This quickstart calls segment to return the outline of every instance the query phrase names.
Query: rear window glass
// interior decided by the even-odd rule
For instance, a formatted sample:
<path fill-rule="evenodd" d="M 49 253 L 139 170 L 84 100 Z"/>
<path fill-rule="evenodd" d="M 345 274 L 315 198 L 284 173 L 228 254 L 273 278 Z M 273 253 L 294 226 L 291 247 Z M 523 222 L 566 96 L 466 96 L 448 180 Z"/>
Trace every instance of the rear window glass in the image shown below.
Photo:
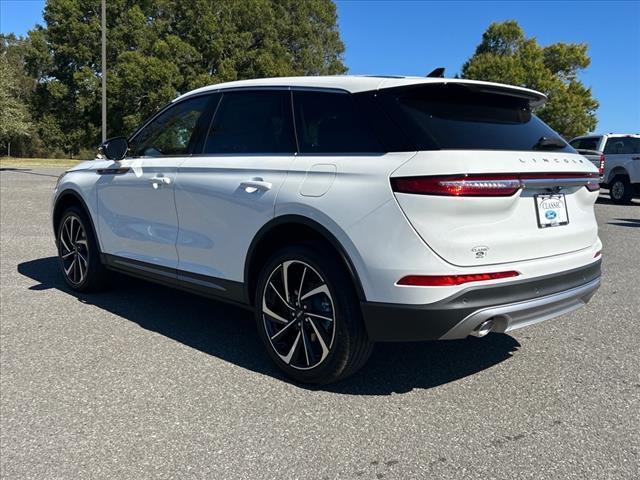
<path fill-rule="evenodd" d="M 574 140 L 569 143 L 573 148 L 578 149 L 589 150 L 593 150 L 598 151 L 598 145 L 600 141 L 600 137 L 590 137 L 584 138 Z"/>
<path fill-rule="evenodd" d="M 576 152 L 561 137 L 531 112 L 526 99 L 492 92 L 481 91 L 476 88 L 457 84 L 437 84 L 395 88 L 380 91 L 379 98 L 388 112 L 400 125 L 415 143 L 419 150 L 459 149 L 490 150 L 517 150 L 521 151 L 542 150 L 552 150 L 558 152 Z M 540 146 L 539 141 L 544 137 L 555 141 Z"/>
<path fill-rule="evenodd" d="M 267 154 L 292 153 L 296 150 L 291 116 L 290 95 L 288 91 L 238 91 L 224 93 L 220 104 L 217 110 L 205 143 L 204 153 L 219 154 Z"/>
<path fill-rule="evenodd" d="M 608 137 L 604 150 L 604 154 L 627 154 L 640 153 L 640 138 L 630 137 Z"/>
<path fill-rule="evenodd" d="M 352 96 L 346 93 L 307 91 L 294 91 L 294 104 L 296 129 L 300 151 L 304 153 L 315 153 L 319 154 L 344 153 L 382 152 L 384 149 L 373 135 L 366 120 L 360 114 L 355 105 Z"/>

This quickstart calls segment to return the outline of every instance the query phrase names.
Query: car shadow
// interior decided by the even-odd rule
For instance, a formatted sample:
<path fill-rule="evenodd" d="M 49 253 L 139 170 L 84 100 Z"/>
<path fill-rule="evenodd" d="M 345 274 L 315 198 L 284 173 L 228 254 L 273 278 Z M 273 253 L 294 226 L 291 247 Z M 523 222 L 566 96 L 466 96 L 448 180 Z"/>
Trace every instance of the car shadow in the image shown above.
<path fill-rule="evenodd" d="M 596 203 L 600 204 L 615 205 L 619 205 L 611 200 L 607 189 L 606 193 L 602 192 L 602 189 L 601 192 L 598 197 L 596 201 Z"/>
<path fill-rule="evenodd" d="M 619 206 L 626 206 L 623 204 L 617 203 L 611 200 L 608 190 L 604 190 L 604 192 L 601 191 L 596 201 L 597 204 L 601 204 Z M 640 204 L 637 199 L 633 199 L 629 205 L 636 205 Z"/>
<path fill-rule="evenodd" d="M 56 257 L 46 257 L 18 264 L 19 273 L 40 283 L 28 289 L 36 291 L 54 289 L 62 291 L 76 298 L 80 302 L 96 306 L 137 324 L 143 328 L 163 335 L 190 347 L 250 370 L 290 382 L 271 361 L 264 350 L 254 325 L 253 315 L 247 310 L 122 275 L 114 275 L 111 288 L 107 291 L 93 294 L 80 294 L 69 289 L 59 271 Z M 328 386 L 312 386 L 297 384 L 300 388 L 358 395 L 386 395 L 436 387 L 482 371 L 508 359 L 516 352 L 520 345 L 514 338 L 503 334 L 491 334 L 483 339 L 473 338 L 455 341 L 378 344 L 371 358 L 364 368 L 350 378 Z"/>
<path fill-rule="evenodd" d="M 608 222 L 609 225 L 613 225 L 618 226 L 636 228 L 640 228 L 640 219 L 639 219 L 638 219 L 616 218 L 617 221 L 613 222 Z"/>

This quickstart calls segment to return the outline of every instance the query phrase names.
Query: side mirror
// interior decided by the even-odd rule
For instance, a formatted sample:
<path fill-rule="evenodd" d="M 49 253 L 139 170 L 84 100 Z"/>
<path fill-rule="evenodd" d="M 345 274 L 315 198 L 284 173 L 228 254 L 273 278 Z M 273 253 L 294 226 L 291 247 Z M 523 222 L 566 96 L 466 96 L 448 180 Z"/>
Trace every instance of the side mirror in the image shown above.
<path fill-rule="evenodd" d="M 129 147 L 127 139 L 124 137 L 112 137 L 114 138 L 107 139 L 99 148 L 100 153 L 104 155 L 107 159 L 116 161 L 121 160 L 125 157 Z"/>

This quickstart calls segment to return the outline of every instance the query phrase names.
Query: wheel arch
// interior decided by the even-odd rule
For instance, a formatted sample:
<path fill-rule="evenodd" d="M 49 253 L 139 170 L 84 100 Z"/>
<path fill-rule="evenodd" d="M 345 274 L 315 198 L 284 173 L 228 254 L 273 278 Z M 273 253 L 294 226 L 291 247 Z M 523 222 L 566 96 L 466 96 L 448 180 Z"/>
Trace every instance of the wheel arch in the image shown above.
<path fill-rule="evenodd" d="M 335 236 L 325 227 L 316 221 L 301 215 L 288 214 L 274 218 L 262 227 L 255 236 L 249 247 L 245 261 L 244 274 L 244 281 L 247 301 L 252 305 L 253 302 L 259 269 L 275 250 L 291 242 L 310 240 L 318 240 L 324 243 L 338 254 L 341 261 L 354 286 L 359 300 L 366 300 L 363 287 L 356 269 L 345 248 Z M 286 233 L 293 233 L 290 241 L 283 241 L 282 236 Z"/>
<path fill-rule="evenodd" d="M 58 195 L 54 204 L 52 215 L 52 223 L 55 234 L 55 240 L 57 244 L 57 228 L 64 212 L 68 208 L 72 206 L 78 206 L 83 209 L 89 219 L 90 227 L 97 244 L 98 251 L 102 252 L 100 244 L 100 240 L 97 233 L 91 213 L 85 201 L 79 193 L 72 189 L 66 189 Z"/>
<path fill-rule="evenodd" d="M 629 178 L 630 178 L 630 176 L 626 169 L 622 166 L 618 165 L 613 168 L 608 175 L 607 184 L 611 184 L 615 177 L 618 176 L 625 176 Z"/>

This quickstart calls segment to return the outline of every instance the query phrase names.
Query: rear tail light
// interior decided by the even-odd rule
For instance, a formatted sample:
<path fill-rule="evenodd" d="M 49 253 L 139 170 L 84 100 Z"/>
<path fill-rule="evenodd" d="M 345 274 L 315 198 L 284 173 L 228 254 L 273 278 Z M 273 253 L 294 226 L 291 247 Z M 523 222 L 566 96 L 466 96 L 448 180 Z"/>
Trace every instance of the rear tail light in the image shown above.
<path fill-rule="evenodd" d="M 461 175 L 437 176 L 395 177 L 391 179 L 392 190 L 397 193 L 448 196 L 511 196 L 526 185 L 530 184 L 535 186 L 538 181 L 541 186 L 552 186 L 556 183 L 560 185 L 584 185 L 591 191 L 599 189 L 598 180 L 599 174 L 578 172 L 576 173 L 543 173 L 521 174 L 467 174 Z"/>
<path fill-rule="evenodd" d="M 453 196 L 512 196 L 521 186 L 521 181 L 515 176 L 496 176 L 464 175 L 462 176 L 420 177 L 409 177 L 391 178 L 392 187 L 395 192 L 419 194 Z"/>
<path fill-rule="evenodd" d="M 600 176 L 604 175 L 605 167 L 605 155 L 603 154 L 600 155 L 599 164 L 599 174 Z"/>
<path fill-rule="evenodd" d="M 500 279 L 518 276 L 520 272 L 514 271 L 499 272 L 459 275 L 411 275 L 401 278 L 396 285 L 413 286 L 457 286 L 465 283 Z"/>

